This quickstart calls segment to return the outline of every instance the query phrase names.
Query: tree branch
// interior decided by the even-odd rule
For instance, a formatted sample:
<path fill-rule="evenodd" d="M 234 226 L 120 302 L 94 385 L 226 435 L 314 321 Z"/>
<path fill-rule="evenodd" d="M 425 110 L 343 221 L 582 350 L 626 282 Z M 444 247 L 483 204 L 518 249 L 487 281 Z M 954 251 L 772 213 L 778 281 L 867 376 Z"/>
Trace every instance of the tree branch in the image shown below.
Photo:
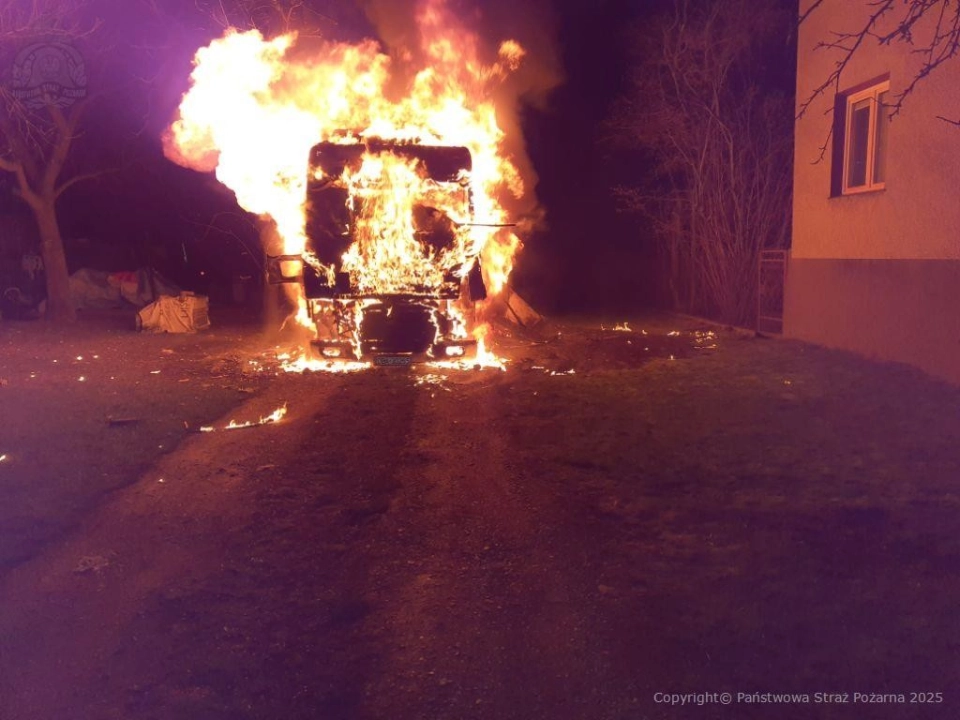
<path fill-rule="evenodd" d="M 834 33 L 836 38 L 833 42 L 819 41 L 813 51 L 824 49 L 833 49 L 842 51 L 841 57 L 835 63 L 834 68 L 831 72 L 800 105 L 796 118 L 801 119 L 813 103 L 830 88 L 839 91 L 842 75 L 857 52 L 868 37 L 875 36 L 874 29 L 880 21 L 892 8 L 894 0 L 875 0 L 869 4 L 879 8 L 871 14 L 865 24 L 859 31 L 852 33 Z M 804 16 L 804 19 L 820 6 L 820 3 L 815 3 Z"/>
<path fill-rule="evenodd" d="M 43 181 L 44 189 L 50 192 L 54 192 L 55 185 L 66 159 L 75 136 L 75 132 L 81 111 L 82 104 L 75 105 L 67 117 L 58 106 L 48 103 L 47 108 L 57 130 L 55 142 L 50 156 L 46 165 Z"/>
<path fill-rule="evenodd" d="M 839 93 L 842 74 L 868 39 L 875 40 L 879 46 L 888 46 L 897 41 L 914 47 L 909 51 L 922 59 L 919 67 L 887 105 L 891 109 L 890 118 L 899 114 L 906 100 L 915 90 L 918 84 L 946 63 L 960 56 L 960 5 L 951 0 L 870 0 L 865 5 L 875 8 L 857 30 L 850 32 L 835 32 L 833 41 L 819 41 L 813 50 L 836 50 L 841 53 L 830 74 L 801 102 L 796 119 L 802 118 L 813 102 L 832 88 Z M 885 32 L 879 31 L 882 23 L 896 8 L 901 8 L 891 29 Z M 821 7 L 824 0 L 816 0 L 800 18 L 801 24 Z M 922 38 L 918 38 L 917 27 L 925 17 L 931 20 L 932 28 L 925 30 Z"/>
<path fill-rule="evenodd" d="M 29 205 L 33 208 L 39 207 L 39 197 L 30 186 L 24 167 L 22 163 L 12 161 L 4 158 L 0 158 L 0 169 L 13 173 L 17 176 L 18 186 L 13 191 L 14 195 L 21 198 Z"/>
<path fill-rule="evenodd" d="M 69 188 L 79 183 L 100 178 L 108 174 L 119 171 L 115 169 L 108 169 L 99 171 L 80 174 L 73 177 L 63 183 L 55 189 L 54 195 L 57 199 Z"/>
<path fill-rule="evenodd" d="M 804 22 L 823 4 L 824 0 L 815 0 L 809 8 L 805 12 L 800 15 L 799 19 L 798 24 L 802 24 Z"/>

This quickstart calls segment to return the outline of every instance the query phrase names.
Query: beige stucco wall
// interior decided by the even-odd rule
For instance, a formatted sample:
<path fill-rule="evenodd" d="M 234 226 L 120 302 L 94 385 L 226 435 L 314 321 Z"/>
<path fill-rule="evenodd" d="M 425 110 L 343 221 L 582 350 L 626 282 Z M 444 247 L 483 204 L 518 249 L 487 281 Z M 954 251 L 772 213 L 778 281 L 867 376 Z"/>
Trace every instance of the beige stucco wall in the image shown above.
<path fill-rule="evenodd" d="M 875 359 L 909 363 L 960 385 L 960 314 L 956 310 L 960 302 L 960 260 L 916 260 L 812 259 L 791 259 L 785 299 L 784 333 L 788 336 L 831 347 L 854 351 Z"/>
<path fill-rule="evenodd" d="M 816 161 L 831 129 L 834 94 L 832 89 L 810 107 L 796 125 L 794 206 L 792 258 L 917 259 L 960 259 L 960 129 L 936 119 L 937 115 L 960 119 L 960 58 L 956 58 L 920 83 L 907 101 L 902 112 L 889 126 L 885 190 L 830 199 L 830 149 L 820 163 Z M 819 40 L 831 38 L 831 31 L 849 31 L 861 26 L 869 10 L 867 0 L 828 0 L 801 26 L 798 44 L 798 107 L 829 74 L 840 53 L 827 49 L 813 50 Z M 902 42 L 884 48 L 869 39 L 845 70 L 840 85 L 841 91 L 889 72 L 891 95 L 899 93 L 913 76 L 920 62 Z M 917 44 L 925 40 L 929 25 L 918 27 Z M 814 0 L 801 0 L 802 11 Z"/>

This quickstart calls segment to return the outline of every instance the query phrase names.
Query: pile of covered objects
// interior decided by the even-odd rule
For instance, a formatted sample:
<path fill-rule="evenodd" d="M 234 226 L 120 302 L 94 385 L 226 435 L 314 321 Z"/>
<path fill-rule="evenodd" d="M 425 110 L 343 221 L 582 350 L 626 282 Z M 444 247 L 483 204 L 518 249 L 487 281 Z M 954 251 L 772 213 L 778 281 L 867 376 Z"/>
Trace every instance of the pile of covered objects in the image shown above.
<path fill-rule="evenodd" d="M 75 308 L 82 310 L 112 309 L 133 306 L 140 309 L 137 315 L 137 328 L 142 331 L 159 332 L 193 332 L 209 328 L 208 298 L 183 291 L 150 267 L 137 270 L 111 273 L 89 269 L 78 270 L 70 277 L 70 292 Z"/>

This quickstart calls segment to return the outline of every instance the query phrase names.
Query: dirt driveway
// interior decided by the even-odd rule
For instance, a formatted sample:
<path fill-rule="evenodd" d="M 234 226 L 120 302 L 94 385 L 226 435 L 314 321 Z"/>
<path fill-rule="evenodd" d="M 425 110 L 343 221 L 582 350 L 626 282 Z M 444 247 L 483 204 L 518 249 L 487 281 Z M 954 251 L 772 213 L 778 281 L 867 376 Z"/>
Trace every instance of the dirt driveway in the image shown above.
<path fill-rule="evenodd" d="M 946 718 L 958 715 L 958 480 L 960 476 L 960 392 L 911 370 L 788 342 L 758 339 L 677 320 L 646 318 L 619 332 L 595 319 L 555 325 L 538 339 L 502 337 L 501 352 L 511 358 L 506 371 L 381 370 L 350 375 L 276 375 L 265 348 L 237 337 L 158 342 L 157 357 L 193 359 L 147 376 L 144 399 L 100 414 L 83 443 L 122 436 L 141 465 L 110 475 L 113 492 L 87 497 L 89 455 L 75 455 L 69 482 L 39 481 L 46 494 L 31 501 L 24 459 L 71 451 L 68 415 L 35 414 L 42 427 L 21 435 L 0 431 L 0 483 L 17 488 L 20 518 L 51 517 L 47 530 L 31 535 L 23 524 L 4 526 L 5 546 L 19 542 L 0 581 L 0 719 L 509 718 Z M 37 401 L 52 409 L 88 384 L 37 384 Z M 284 405 L 288 414 L 279 423 L 226 432 L 227 422 L 255 420 Z M 8 363 L 2 393 L 23 391 L 20 371 Z M 151 398 L 168 424 L 147 422 L 142 403 Z M 76 489 L 69 513 L 53 500 L 64 487 Z M 103 418 L 120 410 L 141 420 L 117 427 Z M 185 386 L 211 392 L 221 407 L 215 416 L 206 391 L 174 399 Z M 137 338 L 116 340 L 133 354 Z M 13 395 L 0 396 L 6 418 Z"/>

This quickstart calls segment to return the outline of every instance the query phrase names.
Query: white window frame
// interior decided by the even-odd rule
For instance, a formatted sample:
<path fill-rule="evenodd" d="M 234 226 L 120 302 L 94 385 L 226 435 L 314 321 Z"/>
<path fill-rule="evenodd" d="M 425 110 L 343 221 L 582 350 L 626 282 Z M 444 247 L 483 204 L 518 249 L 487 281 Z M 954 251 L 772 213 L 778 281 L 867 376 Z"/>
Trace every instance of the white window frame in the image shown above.
<path fill-rule="evenodd" d="M 890 80 L 886 80 L 846 96 L 842 176 L 842 194 L 846 195 L 877 191 L 885 189 L 885 180 L 881 182 L 874 182 L 874 165 L 877 153 L 877 130 L 879 99 L 880 95 L 890 90 Z M 852 186 L 848 185 L 849 175 L 849 156 L 852 144 L 851 129 L 852 131 L 853 106 L 867 99 L 871 100 L 867 144 L 865 185 Z"/>

